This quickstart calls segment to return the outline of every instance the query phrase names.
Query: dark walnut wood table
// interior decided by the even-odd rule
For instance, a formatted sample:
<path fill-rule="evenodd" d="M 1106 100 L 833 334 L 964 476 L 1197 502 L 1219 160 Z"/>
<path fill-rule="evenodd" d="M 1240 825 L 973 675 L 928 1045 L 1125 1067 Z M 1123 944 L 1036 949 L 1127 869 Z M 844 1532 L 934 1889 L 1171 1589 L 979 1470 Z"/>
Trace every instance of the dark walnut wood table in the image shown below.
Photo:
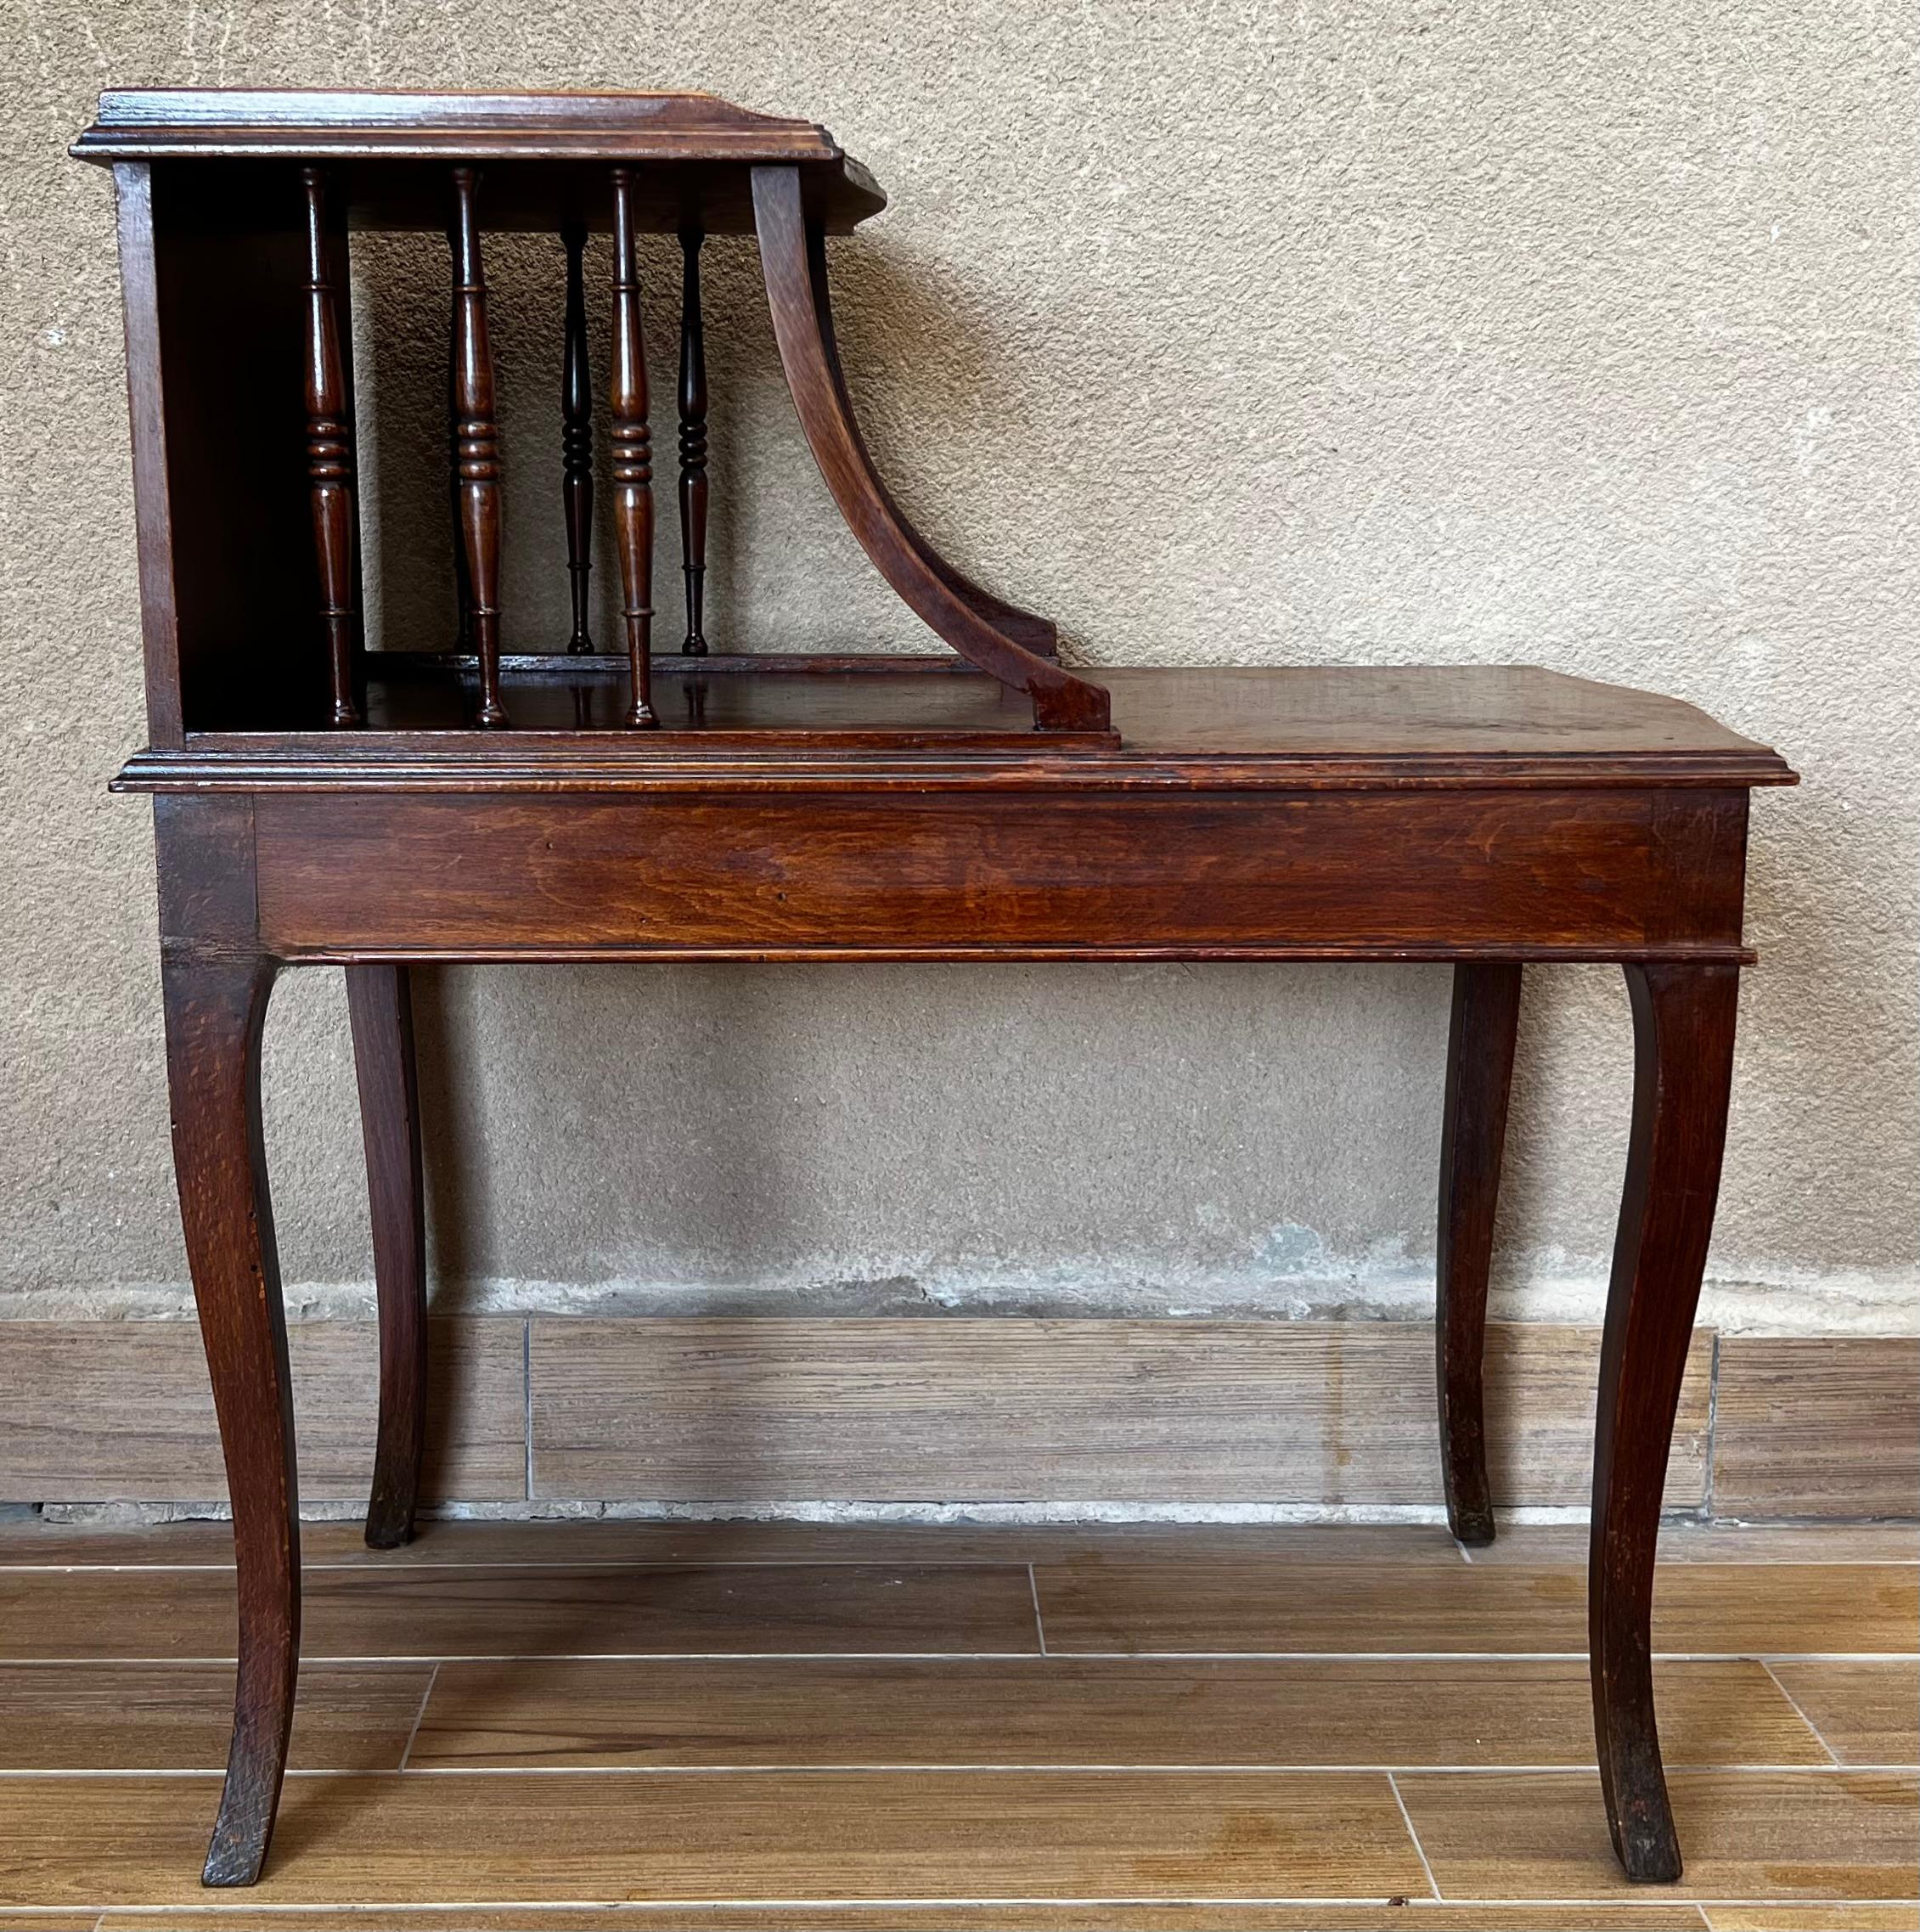
<path fill-rule="evenodd" d="M 150 741 L 115 782 L 155 796 L 167 1057 L 182 1214 L 233 1495 L 240 1616 L 235 1734 L 206 1881 L 250 1884 L 265 1860 L 286 1758 L 301 1627 L 296 1458 L 285 1337 L 259 1120 L 259 1046 L 270 984 L 283 964 L 346 967 L 372 1200 L 381 1338 L 380 1425 L 367 1539 L 388 1547 L 411 1533 L 423 1445 L 425 1301 L 420 1156 L 407 972 L 423 960 L 1453 960 L 1455 971 L 1439 1190 L 1438 1375 L 1444 1493 L 1462 1541 L 1492 1538 L 1480 1372 L 1489 1251 L 1523 966 L 1614 960 L 1624 968 L 1636 1036 L 1630 1146 L 1602 1355 L 1592 1514 L 1590 1631 L 1598 1758 L 1613 1841 L 1630 1878 L 1670 1880 L 1681 1868 L 1656 1734 L 1648 1623 L 1664 1473 L 1719 1183 L 1734 1039 L 1749 787 L 1792 781 L 1782 760 L 1677 701 L 1530 668 L 1110 670 L 1095 680 L 1059 662 L 1053 625 L 983 591 L 934 552 L 876 476 L 853 415 L 832 335 L 825 241 L 885 206 L 871 178 L 819 128 L 690 95 L 497 96 L 155 92 L 108 93 L 75 152 L 111 166 L 118 189 Z M 707 234 L 756 234 L 780 354 L 800 420 L 834 499 L 876 567 L 952 652 L 920 658 L 712 652 L 703 603 L 707 429 L 698 263 Z M 445 229 L 452 268 L 448 466 L 459 635 L 369 651 L 361 626 L 346 251 L 355 228 Z M 548 232 L 567 287 L 560 432 L 573 624 L 566 639 L 501 639 L 499 471 L 482 242 L 490 227 Z M 678 478 L 686 633 L 676 651 L 652 651 L 653 482 L 635 235 L 676 234 L 681 254 Z M 612 364 L 607 391 L 622 638 L 603 655 L 590 637 L 594 414 L 586 317 L 589 230 L 611 233 Z"/>

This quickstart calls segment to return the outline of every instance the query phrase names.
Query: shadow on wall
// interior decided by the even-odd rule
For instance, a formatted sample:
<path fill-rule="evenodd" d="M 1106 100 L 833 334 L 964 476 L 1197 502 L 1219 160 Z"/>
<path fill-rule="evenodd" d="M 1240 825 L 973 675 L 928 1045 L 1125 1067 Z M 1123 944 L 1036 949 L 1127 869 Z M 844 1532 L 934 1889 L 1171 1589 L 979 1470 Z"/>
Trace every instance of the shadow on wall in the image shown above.
<path fill-rule="evenodd" d="M 709 966 L 423 969 L 416 994 L 436 1305 L 449 1312 L 487 1305 L 810 1313 L 1170 1312 L 1254 1308 L 1285 1315 L 1429 1294 L 1449 972 L 1432 966 Z"/>

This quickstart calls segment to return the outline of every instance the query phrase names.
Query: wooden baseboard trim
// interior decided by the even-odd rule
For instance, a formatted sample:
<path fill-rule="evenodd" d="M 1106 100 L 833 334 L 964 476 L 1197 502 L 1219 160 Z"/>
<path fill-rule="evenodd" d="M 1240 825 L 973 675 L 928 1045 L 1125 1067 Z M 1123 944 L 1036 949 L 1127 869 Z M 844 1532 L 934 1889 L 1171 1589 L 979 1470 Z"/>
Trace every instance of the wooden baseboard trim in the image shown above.
<path fill-rule="evenodd" d="M 636 1318 L 626 1321 L 452 1317 L 436 1321 L 430 1502 L 845 1502 L 1236 1504 L 1417 1509 L 1440 1501 L 1427 1325 L 1102 1319 Z M 1894 1338 L 1720 1338 L 1696 1334 L 1666 1496 L 1669 1509 L 1740 1520 L 1861 1520 L 1920 1512 L 1920 1340 Z M 197 1332 L 190 1321 L 0 1322 L 0 1501 L 217 1502 L 226 1491 Z M 1489 1330 L 1487 1396 L 1497 1504 L 1579 1508 L 1586 1501 L 1597 1331 L 1540 1323 Z M 376 1335 L 370 1322 L 298 1325 L 291 1332 L 304 1499 L 351 1502 L 363 1495 L 372 1450 Z"/>

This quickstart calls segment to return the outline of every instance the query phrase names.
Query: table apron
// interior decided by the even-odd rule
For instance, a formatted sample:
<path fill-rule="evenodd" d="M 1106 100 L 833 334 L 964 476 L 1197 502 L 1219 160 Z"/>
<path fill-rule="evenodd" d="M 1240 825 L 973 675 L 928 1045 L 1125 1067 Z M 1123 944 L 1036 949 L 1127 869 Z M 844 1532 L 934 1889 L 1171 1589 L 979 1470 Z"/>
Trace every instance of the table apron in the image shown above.
<path fill-rule="evenodd" d="M 1258 791 L 1180 794 L 927 791 L 641 796 L 258 793 L 252 800 L 259 940 L 279 957 L 854 956 L 1591 956 L 1736 955 L 1740 941 L 1747 793 L 1675 789 Z"/>

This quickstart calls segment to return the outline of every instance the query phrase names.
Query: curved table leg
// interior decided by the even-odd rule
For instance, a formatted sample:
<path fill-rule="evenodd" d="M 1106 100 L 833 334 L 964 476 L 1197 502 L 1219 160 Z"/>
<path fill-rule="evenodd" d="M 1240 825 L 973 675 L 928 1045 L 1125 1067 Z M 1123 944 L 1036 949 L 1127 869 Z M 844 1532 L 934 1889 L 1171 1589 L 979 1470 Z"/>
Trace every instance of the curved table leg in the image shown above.
<path fill-rule="evenodd" d="M 1518 964 L 1461 963 L 1455 967 L 1442 1142 L 1437 1261 L 1436 1344 L 1440 1450 L 1450 1527 L 1461 1543 L 1478 1546 L 1495 1541 L 1484 1421 L 1483 1364 L 1486 1304 L 1509 1092 L 1517 1039 L 1522 968 Z"/>
<path fill-rule="evenodd" d="M 293 1414 L 283 1304 L 262 1141 L 259 1097 L 259 1041 L 275 964 L 266 957 L 176 945 L 163 949 L 163 992 L 174 1154 L 186 1244 L 222 1439 L 233 1507 L 239 1607 L 239 1659 L 234 1732 L 222 1800 L 203 1875 L 208 1886 L 247 1885 L 257 1879 L 271 1835 L 283 1781 L 297 1673 L 300 1615 L 297 1500 Z"/>
<path fill-rule="evenodd" d="M 380 1327 L 380 1403 L 376 1457 L 365 1528 L 366 1542 L 374 1548 L 394 1548 L 411 1540 L 419 1494 L 426 1421 L 426 1290 L 421 1149 L 408 969 L 400 963 L 348 966 L 346 973 L 370 1203 Z"/>
<path fill-rule="evenodd" d="M 1600 1374 L 1590 1562 L 1590 1650 L 1599 1766 L 1614 1848 L 1630 1880 L 1668 1882 L 1681 1875 L 1681 1860 L 1662 1767 L 1653 1693 L 1650 1629 L 1657 1537 L 1669 1446 L 1716 1204 L 1730 1090 L 1739 971 L 1733 965 L 1654 965 L 1625 967 L 1635 1022 L 1636 1074 L 1628 1165 L 1606 1317 Z"/>
<path fill-rule="evenodd" d="M 756 222 L 772 318 L 786 378 L 809 445 L 841 513 L 882 576 L 915 613 L 962 656 L 1033 700 L 1035 721 L 1042 729 L 1105 732 L 1110 729 L 1108 695 L 1101 687 L 1075 677 L 1012 634 L 1045 620 L 1009 624 L 999 613 L 1010 611 L 943 563 L 898 510 L 875 470 L 853 416 L 828 330 L 823 242 L 806 215 L 798 170 L 763 165 L 752 170 Z"/>

